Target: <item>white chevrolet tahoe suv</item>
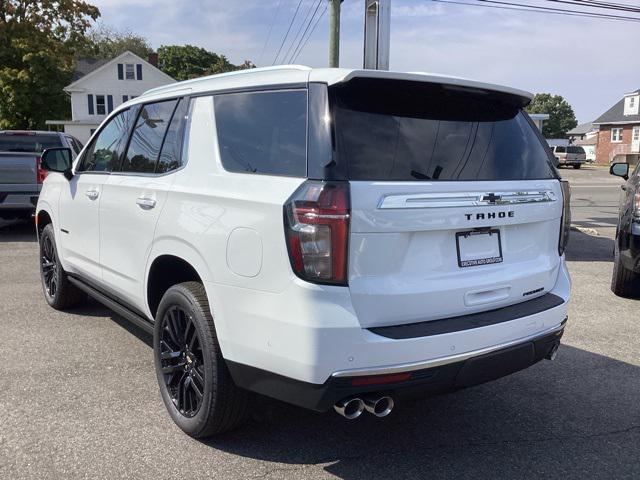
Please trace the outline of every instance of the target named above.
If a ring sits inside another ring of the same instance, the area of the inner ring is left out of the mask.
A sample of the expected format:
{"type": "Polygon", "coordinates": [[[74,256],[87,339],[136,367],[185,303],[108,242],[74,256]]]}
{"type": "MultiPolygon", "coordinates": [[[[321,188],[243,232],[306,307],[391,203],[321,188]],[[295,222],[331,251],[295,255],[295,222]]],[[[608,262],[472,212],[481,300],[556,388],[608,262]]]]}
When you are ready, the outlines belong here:
{"type": "Polygon", "coordinates": [[[441,392],[483,383],[555,356],[566,322],[570,283],[564,256],[569,224],[569,189],[553,169],[551,152],[523,109],[532,96],[519,90],[466,80],[424,74],[287,66],[234,72],[156,88],[112,111],[72,165],[68,149],[49,149],[42,161],[49,172],[36,208],[44,298],[58,310],[74,306],[89,294],[153,335],[155,367],[162,397],[173,420],[188,434],[200,438],[231,429],[246,418],[251,391],[318,411],[334,410],[350,419],[365,411],[380,417],[389,413],[400,395],[441,392]]]}

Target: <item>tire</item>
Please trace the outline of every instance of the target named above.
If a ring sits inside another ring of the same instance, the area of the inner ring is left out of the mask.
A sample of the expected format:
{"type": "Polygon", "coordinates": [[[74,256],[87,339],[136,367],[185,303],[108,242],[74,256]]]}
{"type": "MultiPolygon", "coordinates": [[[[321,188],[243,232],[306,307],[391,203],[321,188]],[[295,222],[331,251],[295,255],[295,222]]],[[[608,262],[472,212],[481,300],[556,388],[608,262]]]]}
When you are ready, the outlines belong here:
{"type": "Polygon", "coordinates": [[[573,167],[575,169],[579,169],[581,168],[581,164],[574,164],[573,167]]]}
{"type": "Polygon", "coordinates": [[[162,298],[158,308],[154,330],[154,355],[156,372],[162,398],[174,422],[187,434],[195,438],[204,438],[231,430],[239,426],[247,419],[249,411],[249,392],[239,388],[234,384],[221,353],[207,297],[203,285],[197,282],[185,282],[169,288],[162,298]]]}
{"type": "Polygon", "coordinates": [[[52,223],[44,227],[39,239],[39,260],[41,282],[45,299],[50,306],[58,310],[64,310],[82,303],[86,300],[86,294],[68,281],[68,277],[59,260],[52,223]]]}
{"type": "Polygon", "coordinates": [[[614,264],[611,285],[611,289],[614,294],[620,297],[627,298],[637,298],[640,291],[640,275],[631,270],[627,269],[622,263],[619,252],[618,242],[616,237],[614,249],[614,264]]]}

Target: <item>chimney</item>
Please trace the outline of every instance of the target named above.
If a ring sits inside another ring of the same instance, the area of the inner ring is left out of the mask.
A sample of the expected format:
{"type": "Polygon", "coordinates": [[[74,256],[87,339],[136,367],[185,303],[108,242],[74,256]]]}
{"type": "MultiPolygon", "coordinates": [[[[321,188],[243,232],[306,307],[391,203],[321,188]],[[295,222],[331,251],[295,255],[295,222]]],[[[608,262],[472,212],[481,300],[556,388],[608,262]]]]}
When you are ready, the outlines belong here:
{"type": "Polygon", "coordinates": [[[153,52],[152,52],[148,54],[148,62],[155,67],[159,66],[158,65],[158,54],[153,52]]]}

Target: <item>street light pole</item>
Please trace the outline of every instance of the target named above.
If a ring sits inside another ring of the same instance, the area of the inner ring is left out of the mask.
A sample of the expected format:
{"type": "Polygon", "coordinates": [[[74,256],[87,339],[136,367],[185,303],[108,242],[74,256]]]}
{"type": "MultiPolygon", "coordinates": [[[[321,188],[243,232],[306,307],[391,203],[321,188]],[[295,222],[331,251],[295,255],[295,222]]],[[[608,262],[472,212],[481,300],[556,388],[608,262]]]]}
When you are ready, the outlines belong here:
{"type": "Polygon", "coordinates": [[[330,19],[329,58],[329,67],[334,68],[339,67],[340,32],[340,12],[342,0],[329,0],[330,19]]]}

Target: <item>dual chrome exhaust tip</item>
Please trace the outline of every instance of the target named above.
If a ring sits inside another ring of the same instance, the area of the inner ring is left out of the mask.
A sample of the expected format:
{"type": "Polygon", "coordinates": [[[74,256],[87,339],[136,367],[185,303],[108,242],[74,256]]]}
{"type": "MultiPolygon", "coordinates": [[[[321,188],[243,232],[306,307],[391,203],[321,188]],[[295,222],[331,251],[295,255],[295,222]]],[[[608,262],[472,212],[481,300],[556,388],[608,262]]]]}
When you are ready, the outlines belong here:
{"type": "Polygon", "coordinates": [[[392,397],[388,396],[380,396],[370,395],[363,398],[357,397],[349,397],[337,402],[334,406],[335,411],[342,416],[350,420],[358,418],[365,410],[375,416],[380,418],[385,417],[390,414],[394,407],[394,401],[392,397]]]}

